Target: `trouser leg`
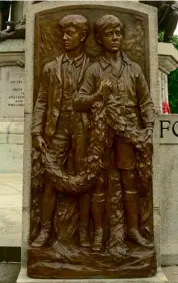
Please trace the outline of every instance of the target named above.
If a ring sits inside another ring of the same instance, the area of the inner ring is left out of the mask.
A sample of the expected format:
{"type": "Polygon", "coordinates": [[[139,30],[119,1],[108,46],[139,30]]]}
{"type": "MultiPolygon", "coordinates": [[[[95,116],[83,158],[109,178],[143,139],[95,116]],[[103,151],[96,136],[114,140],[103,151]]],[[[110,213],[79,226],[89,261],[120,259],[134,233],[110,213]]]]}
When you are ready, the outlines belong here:
{"type": "Polygon", "coordinates": [[[101,250],[102,246],[103,236],[103,217],[105,206],[104,184],[104,172],[102,172],[99,177],[96,184],[96,187],[93,194],[92,193],[91,209],[94,226],[94,240],[92,246],[93,249],[98,251],[101,250]]]}
{"type": "MultiPolygon", "coordinates": [[[[52,182],[46,177],[44,175],[45,179],[45,185],[43,197],[42,201],[41,214],[41,230],[39,234],[35,240],[32,244],[33,247],[40,247],[44,245],[49,239],[51,235],[51,226],[52,218],[54,211],[56,207],[56,192],[52,182]]],[[[55,160],[60,167],[62,168],[66,160],[69,147],[69,139],[65,128],[61,127],[62,128],[59,128],[57,133],[49,147],[49,151],[51,155],[51,158],[55,160]]]]}
{"type": "Polygon", "coordinates": [[[8,21],[10,9],[10,5],[13,5],[9,2],[11,1],[2,1],[0,11],[0,31],[4,30],[8,27],[7,26],[6,22],[8,21]]]}
{"type": "Polygon", "coordinates": [[[51,218],[53,214],[56,204],[56,193],[51,183],[47,183],[45,187],[44,193],[42,201],[41,216],[41,230],[39,234],[35,240],[32,244],[33,247],[40,247],[44,245],[49,239],[50,238],[51,226],[51,218]]]}
{"type": "Polygon", "coordinates": [[[169,42],[171,39],[176,28],[178,20],[178,11],[176,11],[174,10],[169,16],[167,20],[166,28],[165,29],[164,40],[165,42],[169,42]]]}
{"type": "Polygon", "coordinates": [[[90,194],[86,193],[80,196],[79,202],[80,212],[79,210],[80,217],[79,232],[80,242],[81,246],[85,247],[89,247],[90,246],[89,235],[89,225],[90,209],[90,205],[91,199],[90,194]]]}
{"type": "Polygon", "coordinates": [[[124,204],[125,212],[127,227],[127,236],[130,241],[145,247],[151,247],[152,245],[144,238],[142,236],[139,231],[139,218],[138,220],[139,214],[139,203],[138,194],[136,186],[136,174],[135,170],[121,170],[122,181],[124,189],[124,204]]]}
{"type": "MultiPolygon", "coordinates": [[[[84,167],[85,159],[87,155],[87,145],[86,141],[87,141],[86,133],[84,130],[83,125],[80,114],[76,113],[75,112],[75,117],[76,121],[73,134],[72,141],[72,147],[74,162],[74,167],[77,174],[81,173],[84,167]]],[[[80,242],[81,246],[87,247],[90,246],[89,237],[89,227],[90,209],[91,195],[87,192],[85,193],[80,195],[79,204],[80,219],[79,230],[80,242]]]]}

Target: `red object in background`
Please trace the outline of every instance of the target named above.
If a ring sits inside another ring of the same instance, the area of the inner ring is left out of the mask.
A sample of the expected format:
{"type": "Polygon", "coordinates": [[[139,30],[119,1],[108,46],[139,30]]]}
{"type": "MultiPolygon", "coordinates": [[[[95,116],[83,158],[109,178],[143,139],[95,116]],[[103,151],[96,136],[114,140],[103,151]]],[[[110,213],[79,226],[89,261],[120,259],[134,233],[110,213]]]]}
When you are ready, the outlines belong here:
{"type": "Polygon", "coordinates": [[[170,107],[167,101],[163,101],[162,106],[162,112],[165,114],[171,114],[170,107]]]}

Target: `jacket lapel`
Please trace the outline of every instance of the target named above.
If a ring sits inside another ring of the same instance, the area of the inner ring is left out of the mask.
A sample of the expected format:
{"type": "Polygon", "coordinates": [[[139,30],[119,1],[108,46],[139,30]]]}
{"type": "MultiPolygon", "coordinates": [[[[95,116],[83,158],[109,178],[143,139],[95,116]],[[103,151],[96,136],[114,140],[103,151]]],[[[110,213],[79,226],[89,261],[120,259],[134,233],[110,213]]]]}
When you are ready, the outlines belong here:
{"type": "Polygon", "coordinates": [[[86,55],[85,53],[84,58],[80,72],[78,82],[78,84],[79,86],[83,78],[85,70],[86,70],[89,65],[90,59],[90,58],[86,56],[86,55]]]}
{"type": "Polygon", "coordinates": [[[60,84],[62,84],[61,69],[62,60],[64,55],[63,53],[62,55],[56,58],[57,63],[56,68],[56,75],[58,79],[60,84]]]}

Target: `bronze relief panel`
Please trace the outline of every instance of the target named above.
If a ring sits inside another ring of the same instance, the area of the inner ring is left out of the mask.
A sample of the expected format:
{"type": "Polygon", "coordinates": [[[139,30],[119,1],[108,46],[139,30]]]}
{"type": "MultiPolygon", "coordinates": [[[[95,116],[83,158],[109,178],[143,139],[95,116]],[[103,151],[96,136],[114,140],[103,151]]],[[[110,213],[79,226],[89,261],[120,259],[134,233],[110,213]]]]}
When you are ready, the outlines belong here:
{"type": "Polygon", "coordinates": [[[30,235],[28,254],[28,276],[36,278],[109,278],[149,277],[156,273],[156,262],[153,235],[152,168],[152,137],[154,122],[154,108],[149,91],[149,63],[148,18],[130,11],[113,7],[80,5],[41,12],[36,15],[35,40],[34,109],[32,127],[33,148],[32,153],[32,169],[30,235]]]}

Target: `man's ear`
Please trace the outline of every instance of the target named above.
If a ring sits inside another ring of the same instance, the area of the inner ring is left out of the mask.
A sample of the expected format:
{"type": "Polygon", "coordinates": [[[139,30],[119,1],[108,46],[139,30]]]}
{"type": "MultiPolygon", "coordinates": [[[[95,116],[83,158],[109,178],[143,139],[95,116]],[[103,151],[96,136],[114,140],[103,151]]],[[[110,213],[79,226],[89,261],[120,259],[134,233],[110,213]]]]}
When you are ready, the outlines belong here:
{"type": "Polygon", "coordinates": [[[84,31],[82,31],[81,34],[81,42],[85,41],[87,36],[87,33],[84,31]]]}
{"type": "MultiPolygon", "coordinates": [[[[121,45],[122,49],[124,45],[125,46],[124,36],[122,34],[121,45]]],[[[124,48],[125,48],[125,47],[124,46],[124,48]]]]}
{"type": "Polygon", "coordinates": [[[102,45],[102,41],[101,40],[99,34],[95,34],[96,41],[101,45],[102,45]]]}

